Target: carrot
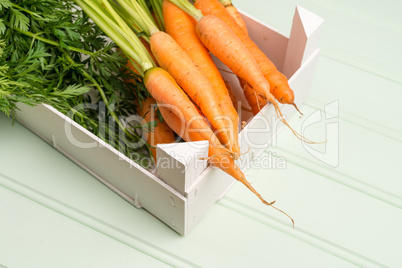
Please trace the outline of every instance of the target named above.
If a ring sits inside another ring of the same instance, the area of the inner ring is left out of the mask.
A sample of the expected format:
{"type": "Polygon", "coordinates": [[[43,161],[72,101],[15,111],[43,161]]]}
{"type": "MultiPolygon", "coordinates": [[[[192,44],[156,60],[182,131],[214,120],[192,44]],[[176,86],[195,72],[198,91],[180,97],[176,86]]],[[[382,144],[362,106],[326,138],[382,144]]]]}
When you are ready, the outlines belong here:
{"type": "MultiPolygon", "coordinates": [[[[242,79],[239,79],[240,84],[243,89],[245,97],[247,101],[251,108],[253,114],[256,115],[267,103],[264,99],[257,95],[250,85],[242,79]]],[[[242,18],[239,12],[235,6],[233,5],[231,0],[219,0],[224,6],[225,8],[235,21],[242,30],[248,35],[248,31],[247,26],[245,22],[242,18]]]]}
{"type": "Polygon", "coordinates": [[[172,143],[176,140],[173,132],[166,123],[165,121],[161,122],[159,120],[155,115],[156,113],[152,110],[156,107],[156,103],[155,98],[149,97],[140,105],[137,106],[137,114],[143,118],[141,122],[142,126],[156,119],[157,123],[150,131],[146,136],[146,140],[149,145],[150,151],[152,152],[152,156],[156,164],[156,146],[159,144],[168,143],[172,143]]]}
{"type": "MultiPolygon", "coordinates": [[[[204,45],[227,66],[229,67],[234,74],[243,79],[252,86],[257,92],[259,94],[277,106],[276,100],[272,100],[273,96],[269,92],[270,85],[263,75],[257,63],[250,53],[241,41],[223,21],[214,15],[198,15],[190,13],[197,20],[196,31],[198,36],[204,45]]],[[[178,0],[170,1],[174,3],[178,2],[183,5],[185,1],[178,0]]]]}
{"type": "Polygon", "coordinates": [[[208,123],[199,112],[196,107],[168,72],[161,68],[156,67],[147,71],[144,77],[144,84],[153,97],[157,100],[161,112],[164,119],[171,128],[174,127],[173,131],[175,132],[185,140],[191,140],[195,141],[206,140],[210,141],[210,148],[218,148],[220,149],[219,153],[231,154],[231,152],[222,145],[209,126],[208,123]],[[179,121],[176,120],[176,125],[171,125],[169,116],[180,119],[179,121]],[[165,112],[163,113],[167,108],[170,112],[168,117],[165,112]],[[177,126],[178,122],[181,122],[180,128],[177,126]]]}
{"type": "Polygon", "coordinates": [[[222,111],[217,97],[211,84],[204,74],[195,64],[186,53],[171,36],[164,32],[159,31],[151,35],[151,49],[154,55],[161,67],[170,73],[170,74],[189,96],[200,108],[203,113],[215,128],[221,133],[220,137],[223,137],[222,143],[226,145],[235,154],[239,154],[239,148],[238,141],[234,137],[233,123],[231,125],[231,120],[227,118],[222,111]]]}
{"type": "Polygon", "coordinates": [[[237,36],[235,36],[229,27],[221,20],[215,16],[211,15],[206,15],[199,20],[197,24],[197,32],[201,40],[208,49],[215,55],[239,77],[241,78],[251,85],[257,94],[272,104],[282,120],[285,121],[276,100],[270,92],[270,86],[268,82],[265,78],[255,60],[250,53],[237,36]],[[217,36],[220,38],[213,38],[217,36]]]}
{"type": "Polygon", "coordinates": [[[230,83],[225,80],[224,81],[224,82],[226,86],[228,93],[230,99],[233,106],[236,111],[237,111],[238,102],[237,99],[232,90],[230,83]]]}
{"type": "Polygon", "coordinates": [[[239,82],[243,89],[244,95],[247,101],[251,108],[251,110],[254,115],[258,114],[258,113],[261,109],[263,107],[267,104],[267,101],[255,92],[255,90],[250,86],[242,79],[240,77],[239,82]]]}
{"type": "MultiPolygon", "coordinates": [[[[253,114],[256,115],[267,103],[264,99],[257,95],[255,92],[243,79],[239,78],[239,80],[240,84],[243,89],[245,97],[247,101],[251,108],[253,114]]],[[[231,0],[219,0],[231,16],[235,21],[248,36],[248,31],[247,26],[236,7],[233,5],[231,0]]]]}
{"type": "MultiPolygon", "coordinates": [[[[217,0],[197,0],[194,5],[201,10],[204,15],[213,15],[218,17],[224,21],[244,44],[258,63],[259,67],[271,86],[271,92],[280,103],[291,104],[300,112],[294,102],[294,94],[289,85],[286,76],[279,72],[276,67],[249,37],[247,33],[240,27],[221,3],[217,0]]],[[[249,83],[252,87],[251,83],[249,83]]]]}
{"type": "MultiPolygon", "coordinates": [[[[267,103],[263,98],[257,95],[250,85],[247,84],[243,79],[239,78],[239,81],[244,93],[246,99],[250,107],[253,114],[256,115],[267,103]]],[[[231,16],[235,21],[248,36],[248,31],[247,26],[236,7],[233,5],[231,0],[219,0],[231,16]]]]}
{"type": "MultiPolygon", "coordinates": [[[[253,193],[266,205],[271,206],[275,209],[283,213],[290,218],[294,226],[294,220],[287,214],[283,211],[274,206],[275,201],[271,202],[267,202],[248,181],[243,173],[236,164],[233,158],[229,156],[227,152],[218,146],[210,146],[208,153],[209,154],[208,161],[210,164],[220,169],[244,185],[253,193]]],[[[204,140],[198,135],[198,131],[202,130],[208,133],[208,135],[212,140],[216,140],[212,131],[206,123],[202,128],[197,128],[197,131],[193,131],[192,127],[187,125],[172,111],[167,108],[162,106],[158,108],[165,119],[170,128],[174,131],[179,135],[183,135],[185,141],[197,141],[204,140]]]]}
{"type": "MultiPolygon", "coordinates": [[[[218,103],[223,113],[229,117],[231,121],[233,130],[233,140],[238,141],[238,125],[239,120],[238,115],[234,107],[226,85],[218,69],[215,65],[208,51],[199,39],[195,30],[196,22],[193,18],[169,1],[165,0],[163,2],[163,15],[166,31],[189,56],[194,63],[198,66],[205,75],[212,86],[214,94],[217,97],[218,103]]],[[[217,135],[220,141],[225,141],[225,138],[222,132],[218,132],[217,135]]],[[[234,147],[232,151],[239,152],[239,148],[234,147]]],[[[239,146],[235,142],[234,146],[239,146]]]]}
{"type": "Polygon", "coordinates": [[[210,142],[210,148],[219,148],[223,151],[220,153],[227,154],[226,150],[222,150],[223,146],[219,144],[219,142],[217,138],[210,127],[207,121],[201,119],[203,115],[195,113],[193,117],[198,119],[192,121],[188,121],[183,117],[178,115],[174,108],[172,109],[171,107],[158,103],[158,108],[169,127],[171,127],[174,132],[181,137],[186,141],[204,141],[206,140],[210,142]]]}
{"type": "MultiPolygon", "coordinates": [[[[137,114],[144,119],[140,122],[144,126],[154,120],[158,123],[150,129],[148,134],[144,133],[149,150],[150,151],[155,163],[156,163],[156,148],[157,144],[168,143],[172,143],[176,141],[173,131],[168,126],[165,121],[160,121],[155,115],[154,109],[156,106],[156,102],[154,98],[149,97],[140,103],[137,103],[137,114]]],[[[139,74],[132,62],[128,61],[126,65],[130,70],[137,74],[139,74]]],[[[150,51],[149,45],[144,39],[140,39],[145,48],[150,51]]],[[[137,81],[133,80],[127,80],[126,83],[137,83],[137,81]]]]}
{"type": "Polygon", "coordinates": [[[228,12],[236,22],[242,29],[247,35],[248,33],[247,25],[241,16],[237,8],[233,5],[231,0],[219,0],[228,12]]]}
{"type": "MultiPolygon", "coordinates": [[[[144,85],[159,104],[167,105],[179,118],[181,118],[194,129],[205,129],[204,125],[206,124],[203,117],[198,113],[197,109],[185,93],[179,86],[174,79],[168,72],[161,68],[156,67],[147,71],[144,77],[144,85]]],[[[210,140],[211,146],[221,146],[221,145],[218,139],[211,139],[209,132],[201,131],[197,134],[201,140],[210,140]]],[[[168,118],[164,117],[165,121],[168,118]]]]}
{"type": "Polygon", "coordinates": [[[236,7],[231,4],[224,7],[226,8],[226,9],[229,13],[235,20],[236,22],[242,29],[247,35],[248,33],[248,31],[247,26],[245,22],[242,18],[239,12],[236,7]]]}

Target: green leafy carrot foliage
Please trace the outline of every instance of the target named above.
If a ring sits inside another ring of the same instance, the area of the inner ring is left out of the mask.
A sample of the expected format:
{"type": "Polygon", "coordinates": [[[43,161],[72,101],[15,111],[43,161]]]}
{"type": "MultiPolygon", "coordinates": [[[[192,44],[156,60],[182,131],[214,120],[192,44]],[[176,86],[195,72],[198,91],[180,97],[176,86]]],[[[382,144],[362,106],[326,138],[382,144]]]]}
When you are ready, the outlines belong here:
{"type": "Polygon", "coordinates": [[[139,77],[125,67],[127,59],[96,25],[72,1],[46,0],[37,1],[15,0],[0,0],[0,111],[15,118],[19,103],[35,105],[42,103],[48,104],[72,118],[77,122],[121,151],[129,157],[134,154],[137,161],[147,157],[148,152],[146,144],[134,148],[130,145],[139,141],[138,124],[125,122],[125,118],[135,113],[135,104],[138,99],[145,99],[148,94],[139,77]],[[126,80],[135,81],[135,83],[125,83],[126,80]]]}

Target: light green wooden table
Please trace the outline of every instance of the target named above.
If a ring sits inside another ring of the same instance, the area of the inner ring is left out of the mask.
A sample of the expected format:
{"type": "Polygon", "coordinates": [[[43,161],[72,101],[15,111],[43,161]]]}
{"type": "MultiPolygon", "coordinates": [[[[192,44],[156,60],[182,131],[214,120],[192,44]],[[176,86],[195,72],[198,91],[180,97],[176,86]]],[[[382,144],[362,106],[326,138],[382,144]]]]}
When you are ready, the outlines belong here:
{"type": "Polygon", "coordinates": [[[268,159],[286,159],[286,169],[254,167],[246,173],[253,184],[268,200],[277,200],[277,205],[295,218],[296,226],[292,229],[287,218],[273,210],[264,206],[240,184],[236,184],[221,201],[216,204],[188,236],[181,237],[147,212],[133,207],[28,130],[0,114],[0,267],[179,267],[402,267],[402,160],[398,153],[402,150],[402,36],[401,1],[306,0],[296,1],[254,1],[236,0],[238,7],[284,33],[289,33],[295,5],[299,5],[317,14],[325,19],[320,46],[322,50],[310,95],[302,109],[306,115],[302,120],[296,116],[289,121],[300,130],[305,120],[329,107],[339,106],[339,114],[322,113],[322,122],[309,126],[305,134],[316,140],[326,139],[326,128],[338,129],[337,141],[307,149],[287,131],[282,131],[276,145],[260,157],[268,159]]]}

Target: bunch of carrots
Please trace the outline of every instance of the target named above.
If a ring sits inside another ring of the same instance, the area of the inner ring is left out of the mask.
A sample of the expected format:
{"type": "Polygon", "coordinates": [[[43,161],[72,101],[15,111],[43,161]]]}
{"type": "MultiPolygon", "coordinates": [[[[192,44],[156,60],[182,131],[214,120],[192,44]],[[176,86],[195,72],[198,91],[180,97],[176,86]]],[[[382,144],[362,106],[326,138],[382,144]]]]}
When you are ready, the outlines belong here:
{"type": "MultiPolygon", "coordinates": [[[[238,131],[239,119],[228,89],[219,71],[212,60],[210,52],[221,60],[238,78],[254,114],[258,113],[262,107],[269,103],[274,106],[278,118],[291,129],[283,116],[278,103],[294,105],[294,96],[286,78],[248,36],[246,25],[230,0],[197,0],[192,4],[186,0],[153,0],[147,2],[143,0],[75,0],[81,7],[108,36],[116,43],[129,59],[131,68],[143,77],[144,85],[152,97],[146,100],[139,114],[144,116],[144,120],[152,120],[147,116],[153,105],[157,105],[163,119],[154,129],[156,141],[151,142],[151,146],[161,143],[170,143],[174,141],[173,131],[186,141],[209,141],[209,160],[212,165],[222,170],[245,185],[265,204],[276,208],[272,202],[267,202],[250,184],[235,162],[241,154],[238,139],[238,131]]],[[[296,132],[292,130],[299,138],[304,139],[296,132]]]]}

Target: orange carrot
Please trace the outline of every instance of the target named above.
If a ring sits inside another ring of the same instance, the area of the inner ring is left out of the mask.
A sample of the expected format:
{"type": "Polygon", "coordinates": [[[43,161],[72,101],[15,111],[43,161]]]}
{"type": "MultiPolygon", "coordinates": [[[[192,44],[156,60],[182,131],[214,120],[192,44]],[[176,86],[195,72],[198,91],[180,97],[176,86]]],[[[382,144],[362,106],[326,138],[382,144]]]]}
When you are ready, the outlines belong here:
{"type": "MultiPolygon", "coordinates": [[[[194,105],[185,93],[179,86],[169,73],[162,68],[154,67],[147,71],[144,77],[144,85],[159,104],[168,105],[166,106],[180,118],[194,129],[198,129],[203,130],[206,123],[203,118],[198,112],[194,105]]],[[[219,140],[211,138],[208,132],[200,131],[197,134],[201,140],[210,140],[211,146],[221,146],[219,140]]],[[[176,133],[185,139],[181,133],[176,133]]],[[[165,121],[168,118],[164,117],[165,121]]]]}
{"type": "Polygon", "coordinates": [[[282,119],[284,121],[283,117],[277,102],[270,92],[270,86],[259,68],[258,64],[247,49],[240,40],[222,20],[213,15],[205,15],[198,21],[196,29],[199,36],[204,45],[239,77],[243,79],[253,87],[257,94],[273,104],[275,109],[282,119]]]}
{"type": "MultiPolygon", "coordinates": [[[[264,107],[267,103],[264,99],[257,95],[255,92],[243,79],[239,78],[239,80],[240,84],[243,89],[244,94],[247,101],[250,106],[253,113],[255,115],[260,111],[262,107],[264,107]]],[[[248,36],[248,31],[247,26],[236,7],[233,5],[231,0],[219,0],[231,16],[235,21],[248,36]]]]}
{"type": "Polygon", "coordinates": [[[231,0],[219,0],[228,12],[233,18],[236,22],[242,29],[247,35],[248,33],[247,25],[241,16],[237,8],[233,5],[231,0]]]}
{"type": "MultiPolygon", "coordinates": [[[[156,106],[156,102],[154,98],[149,97],[140,103],[137,103],[137,114],[144,119],[141,122],[142,126],[156,119],[157,123],[152,129],[150,129],[149,133],[145,134],[146,138],[146,142],[150,145],[148,150],[150,150],[155,163],[156,163],[156,148],[157,144],[167,143],[171,143],[175,142],[175,137],[173,132],[165,122],[160,122],[158,118],[155,115],[154,111],[152,111],[156,106]]],[[[138,71],[137,71],[129,60],[126,65],[131,70],[138,75],[138,71]]],[[[143,44],[148,50],[149,46],[146,41],[141,40],[143,44]]],[[[137,83],[137,81],[133,80],[128,80],[127,83],[137,83]]]]}
{"type": "Polygon", "coordinates": [[[237,111],[238,102],[236,98],[236,97],[233,92],[230,84],[225,79],[224,82],[226,86],[228,93],[230,99],[233,106],[236,111],[237,111]]]}
{"type": "Polygon", "coordinates": [[[244,88],[243,89],[244,95],[247,101],[251,108],[252,113],[255,115],[267,104],[267,101],[255,92],[256,91],[243,80],[244,79],[239,78],[240,85],[244,88]]]}
{"type": "Polygon", "coordinates": [[[227,144],[229,149],[235,154],[239,154],[239,149],[238,140],[234,139],[234,132],[231,120],[227,118],[222,111],[217,97],[212,86],[207,78],[186,53],[171,36],[164,32],[159,31],[152,34],[150,41],[151,49],[155,57],[162,68],[169,72],[169,73],[189,96],[200,108],[202,112],[216,129],[221,133],[221,137],[224,137],[223,144],[227,144]]]}
{"type": "MultiPolygon", "coordinates": [[[[264,99],[257,95],[250,85],[247,84],[243,79],[239,78],[239,81],[244,93],[246,99],[250,107],[253,114],[256,115],[267,103],[264,99]]],[[[248,31],[247,26],[236,7],[234,6],[233,5],[231,0],[219,0],[225,8],[235,21],[248,36],[248,31]]]]}
{"type": "MultiPolygon", "coordinates": [[[[195,30],[196,22],[192,17],[187,14],[168,0],[163,0],[163,14],[166,32],[172,37],[189,56],[194,63],[198,66],[205,75],[213,87],[214,95],[216,95],[220,107],[223,113],[231,118],[233,133],[233,138],[236,142],[238,139],[238,115],[233,105],[225,83],[219,71],[215,65],[208,51],[199,39],[195,30]]],[[[224,141],[223,133],[219,132],[217,135],[220,141],[224,141]]],[[[239,148],[234,148],[234,152],[239,152],[239,148]]],[[[235,144],[236,147],[239,144],[235,144]]]]}
{"type": "Polygon", "coordinates": [[[248,33],[248,31],[247,26],[245,22],[242,18],[239,12],[236,7],[231,4],[224,7],[226,8],[226,9],[231,15],[235,20],[236,22],[242,29],[247,35],[248,33]]]}
{"type": "Polygon", "coordinates": [[[286,77],[278,71],[276,67],[249,37],[236,22],[222,4],[217,0],[197,0],[194,5],[201,10],[204,15],[213,15],[218,17],[224,21],[244,44],[257,62],[262,72],[271,85],[271,92],[279,102],[293,105],[297,110],[297,107],[294,102],[294,94],[289,85],[286,77]]]}
{"type": "Polygon", "coordinates": [[[150,145],[150,150],[154,159],[156,164],[156,148],[157,144],[170,143],[175,142],[175,137],[173,132],[166,123],[165,121],[161,122],[159,120],[155,115],[157,114],[153,110],[156,106],[156,101],[151,97],[149,97],[140,105],[137,106],[137,114],[143,118],[140,124],[144,125],[156,119],[157,123],[152,129],[150,129],[149,133],[145,134],[147,143],[150,145]]]}
{"type": "MultiPolygon", "coordinates": [[[[181,117],[176,113],[174,109],[169,108],[169,106],[158,104],[158,108],[166,122],[172,129],[175,133],[181,137],[186,141],[203,141],[208,140],[211,144],[210,148],[225,148],[219,144],[218,140],[207,122],[203,120],[197,121],[196,128],[194,128],[195,125],[181,117]]],[[[197,114],[193,116],[196,118],[202,118],[202,114],[197,114]]],[[[227,150],[222,150],[222,153],[227,154],[227,150]]]]}

